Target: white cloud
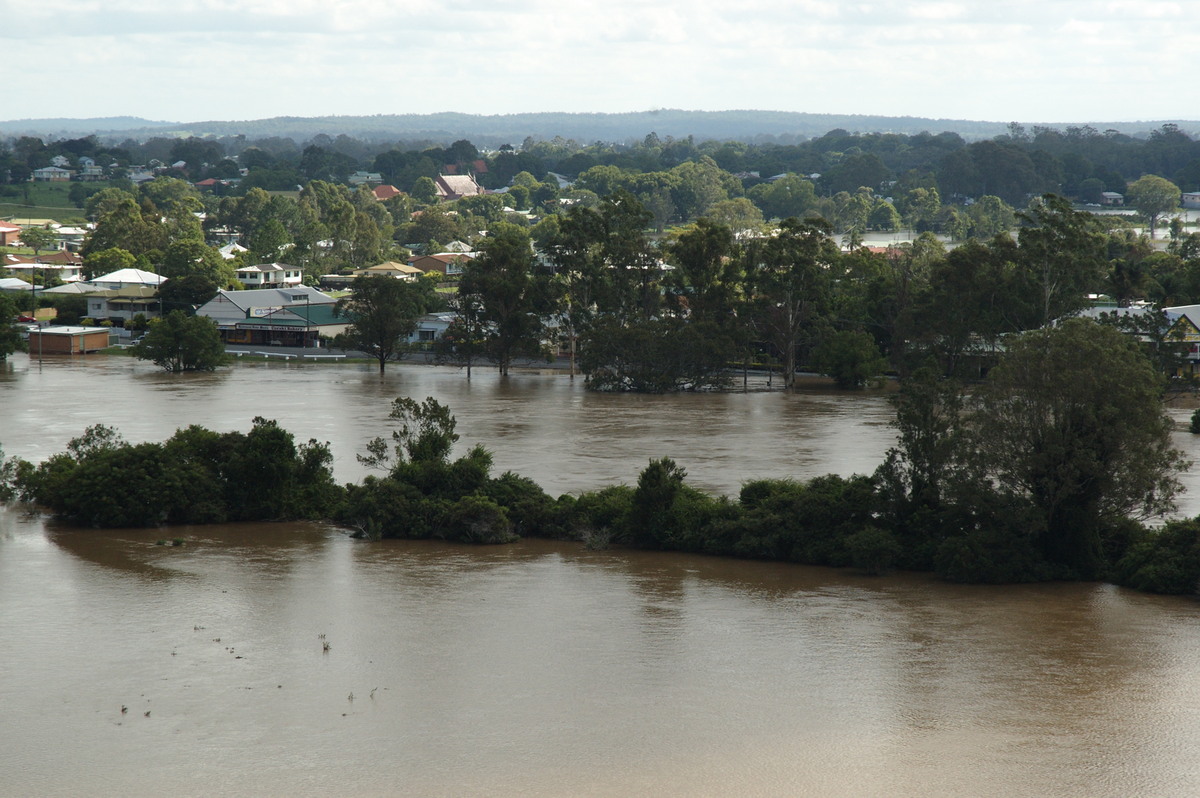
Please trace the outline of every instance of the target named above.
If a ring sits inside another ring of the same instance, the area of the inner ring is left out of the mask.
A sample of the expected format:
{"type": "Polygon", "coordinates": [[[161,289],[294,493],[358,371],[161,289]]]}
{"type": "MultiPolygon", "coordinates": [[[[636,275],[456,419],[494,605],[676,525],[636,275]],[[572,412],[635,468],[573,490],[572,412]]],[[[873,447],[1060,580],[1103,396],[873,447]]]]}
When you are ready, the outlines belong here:
{"type": "Polygon", "coordinates": [[[169,4],[141,0],[7,0],[3,44],[7,64],[38,63],[37,80],[11,81],[3,116],[130,114],[181,120],[323,114],[459,111],[490,113],[545,110],[615,111],[667,106],[709,109],[749,108],[1048,121],[1110,120],[1195,115],[1177,82],[1162,80],[1200,49],[1200,4],[1146,0],[997,0],[983,4],[964,0],[818,0],[674,1],[584,0],[580,2],[449,0],[177,0],[169,4]],[[46,60],[31,31],[50,26],[66,38],[46,60]],[[68,108],[45,105],[56,87],[70,87],[68,108]]]}

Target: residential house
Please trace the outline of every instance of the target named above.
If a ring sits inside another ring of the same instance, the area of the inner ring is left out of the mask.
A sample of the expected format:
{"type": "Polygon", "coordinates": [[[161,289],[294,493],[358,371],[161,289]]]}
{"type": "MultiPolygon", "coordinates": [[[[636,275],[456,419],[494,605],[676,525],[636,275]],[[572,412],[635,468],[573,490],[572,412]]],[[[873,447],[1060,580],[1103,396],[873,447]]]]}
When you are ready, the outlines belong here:
{"type": "Polygon", "coordinates": [[[336,312],[336,299],[308,286],[299,285],[291,288],[269,288],[237,291],[219,290],[214,298],[197,309],[197,315],[214,319],[225,343],[267,346],[317,346],[321,336],[331,337],[345,331],[350,321],[336,312]]]}
{"type": "Polygon", "coordinates": [[[461,253],[443,252],[437,254],[413,257],[409,261],[409,265],[418,269],[423,272],[435,271],[450,276],[461,274],[463,270],[464,264],[475,258],[478,253],[461,253]]]}
{"type": "Polygon", "coordinates": [[[22,229],[20,226],[6,221],[0,221],[0,246],[13,246],[19,240],[22,229]]]}
{"type": "Polygon", "coordinates": [[[1188,362],[1187,373],[1191,375],[1200,375],[1200,305],[1166,307],[1163,310],[1171,324],[1167,334],[1168,340],[1179,342],[1187,347],[1186,358],[1188,362]]]}
{"type": "Polygon", "coordinates": [[[63,225],[59,227],[54,231],[61,246],[65,249],[74,251],[81,248],[84,240],[90,231],[88,227],[68,226],[63,225]]]}
{"type": "Polygon", "coordinates": [[[1124,197],[1121,193],[1108,191],[1101,192],[1101,205],[1115,207],[1124,205],[1124,197]]]}
{"type": "Polygon", "coordinates": [[[343,291],[351,288],[355,277],[353,274],[342,274],[331,273],[319,276],[319,286],[323,289],[329,291],[343,291]]]}
{"type": "Polygon", "coordinates": [[[21,279],[13,277],[4,277],[0,279],[0,291],[7,292],[21,292],[26,293],[30,292],[33,288],[32,284],[21,279]]]}
{"type": "Polygon", "coordinates": [[[107,319],[111,320],[120,319],[128,321],[139,315],[149,318],[156,318],[161,315],[161,303],[159,299],[157,287],[131,284],[113,289],[103,289],[87,293],[86,316],[98,321],[107,319]]]}
{"type": "Polygon", "coordinates": [[[66,169],[56,166],[49,166],[33,170],[32,177],[32,181],[47,182],[65,182],[70,180],[73,174],[71,170],[66,169]]]}
{"type": "Polygon", "coordinates": [[[75,282],[83,279],[83,258],[77,253],[64,249],[51,253],[37,255],[34,259],[37,264],[48,269],[52,269],[54,274],[63,282],[75,282]]]}
{"type": "Polygon", "coordinates": [[[403,192],[391,185],[384,184],[375,187],[372,191],[377,200],[382,202],[402,194],[403,192]]]}
{"type": "Polygon", "coordinates": [[[103,167],[92,164],[92,165],[81,166],[76,176],[79,181],[90,182],[99,181],[107,179],[103,167]]]}
{"type": "Polygon", "coordinates": [[[241,253],[249,252],[249,249],[235,242],[233,242],[220,247],[218,250],[224,260],[231,260],[241,253]]]}
{"type": "Polygon", "coordinates": [[[1181,204],[1184,209],[1200,209],[1200,192],[1186,192],[1181,195],[1181,204]]]}
{"type": "Polygon", "coordinates": [[[89,283],[96,288],[107,289],[119,289],[129,285],[138,285],[156,288],[168,279],[157,274],[134,268],[125,268],[91,279],[89,283]]]}
{"type": "Polygon", "coordinates": [[[248,288],[283,288],[301,284],[303,280],[303,270],[299,267],[275,262],[245,266],[237,269],[235,273],[238,280],[248,288]]]}
{"type": "Polygon", "coordinates": [[[348,183],[352,186],[357,186],[372,183],[382,183],[382,175],[379,173],[363,171],[356,171],[348,177],[348,183]]]}
{"type": "Polygon", "coordinates": [[[354,276],[370,276],[381,275],[409,281],[415,280],[422,274],[422,270],[412,265],[389,261],[367,268],[354,271],[354,276]]]}
{"type": "Polygon", "coordinates": [[[408,342],[416,345],[423,350],[429,349],[437,339],[444,334],[452,322],[457,318],[457,314],[452,312],[440,312],[423,315],[417,321],[417,327],[409,337],[408,342]]]}
{"type": "Polygon", "coordinates": [[[6,254],[0,257],[0,265],[16,276],[23,276],[30,282],[47,282],[53,277],[64,283],[76,282],[82,279],[82,264],[73,253],[51,253],[35,258],[6,254]]]}
{"type": "Polygon", "coordinates": [[[485,189],[478,184],[471,175],[445,175],[439,174],[434,180],[437,190],[438,198],[448,201],[460,199],[464,197],[481,195],[485,193],[485,189]]]}

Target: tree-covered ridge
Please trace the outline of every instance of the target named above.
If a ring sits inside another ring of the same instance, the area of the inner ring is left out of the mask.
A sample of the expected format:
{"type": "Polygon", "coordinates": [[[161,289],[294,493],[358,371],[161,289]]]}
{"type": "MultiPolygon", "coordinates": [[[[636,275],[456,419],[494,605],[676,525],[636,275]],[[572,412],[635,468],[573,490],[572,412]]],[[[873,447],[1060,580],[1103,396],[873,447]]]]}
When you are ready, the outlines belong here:
{"type": "MultiPolygon", "coordinates": [[[[559,136],[585,141],[623,141],[640,138],[651,130],[678,138],[757,140],[772,137],[814,137],[836,128],[865,132],[884,131],[911,135],[925,130],[952,131],[971,139],[996,136],[1004,132],[1006,124],[998,122],[937,118],[749,110],[696,111],[664,108],[637,112],[599,113],[538,112],[485,115],[450,112],[426,114],[390,114],[301,117],[291,116],[239,121],[214,120],[188,123],[153,121],[130,117],[87,119],[48,118],[0,121],[0,134],[62,137],[95,134],[110,138],[145,138],[156,135],[187,136],[243,136],[247,138],[282,137],[304,140],[320,134],[335,135],[339,133],[370,140],[394,141],[471,139],[490,147],[529,136],[548,139],[559,136]]],[[[1133,135],[1163,124],[1176,124],[1186,129],[1200,129],[1200,123],[1181,119],[1138,122],[1091,122],[1093,126],[1133,135]]],[[[1060,129],[1067,125],[1046,123],[1060,129]]]]}

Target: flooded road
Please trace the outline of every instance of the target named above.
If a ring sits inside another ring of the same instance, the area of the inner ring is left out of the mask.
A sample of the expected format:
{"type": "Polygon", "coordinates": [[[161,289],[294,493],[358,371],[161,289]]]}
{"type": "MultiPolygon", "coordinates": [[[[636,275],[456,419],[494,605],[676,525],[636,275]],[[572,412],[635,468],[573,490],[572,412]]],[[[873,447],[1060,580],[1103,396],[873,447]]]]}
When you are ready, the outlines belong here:
{"type": "MultiPolygon", "coordinates": [[[[1194,795],[1200,793],[1200,607],[1191,600],[1149,596],[1093,583],[972,588],[943,584],[921,574],[868,579],[847,571],[647,552],[599,551],[544,540],[480,549],[429,542],[364,542],[317,524],[266,524],[99,531],[58,526],[11,508],[0,510],[0,773],[0,795],[577,796],[1058,796],[1194,795]]],[[[397,368],[382,381],[367,369],[270,364],[178,379],[127,359],[109,358],[42,366],[19,359],[0,378],[0,440],[6,452],[39,461],[94,422],[112,423],[130,440],[160,440],[187,423],[244,431],[256,414],[274,418],[299,437],[331,441],[340,480],[363,475],[353,456],[367,438],[385,431],[388,405],[396,395],[435,396],[457,415],[463,446],[481,442],[496,453],[497,467],[526,474],[555,494],[634,480],[648,458],[671,455],[706,489],[732,494],[746,478],[870,472],[892,440],[887,403],[877,396],[758,393],[687,397],[594,396],[560,376],[521,375],[509,380],[424,367],[397,368]]]]}

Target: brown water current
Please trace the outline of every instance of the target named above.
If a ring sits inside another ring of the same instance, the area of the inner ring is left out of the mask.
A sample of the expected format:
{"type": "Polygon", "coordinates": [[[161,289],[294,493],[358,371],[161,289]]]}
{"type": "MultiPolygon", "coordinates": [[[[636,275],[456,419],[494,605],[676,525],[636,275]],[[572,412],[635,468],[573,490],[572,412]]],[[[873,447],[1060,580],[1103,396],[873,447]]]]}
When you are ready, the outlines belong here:
{"type": "MultiPolygon", "coordinates": [[[[691,796],[1182,796],[1200,794],[1200,606],[1190,600],[1148,596],[1101,584],[955,587],[918,574],[869,579],[847,571],[645,552],[599,551],[544,540],[481,549],[424,542],[363,542],[319,524],[271,524],[100,531],[69,528],[8,508],[0,515],[0,795],[691,796]]],[[[382,381],[366,367],[245,365],[214,375],[171,377],[124,358],[59,361],[41,366],[20,356],[0,376],[0,442],[6,452],[38,461],[94,422],[113,424],[130,440],[159,440],[189,422],[220,430],[246,429],[255,414],[275,418],[299,437],[331,441],[340,480],[363,476],[353,456],[367,438],[386,432],[387,405],[396,395],[435,396],[454,410],[465,446],[479,441],[496,452],[497,466],[531,476],[554,494],[633,480],[649,458],[671,455],[706,489],[732,494],[746,478],[870,472],[892,440],[887,403],[872,395],[759,393],[677,397],[594,396],[559,375],[520,375],[508,380],[425,367],[395,368],[382,381]]]]}

